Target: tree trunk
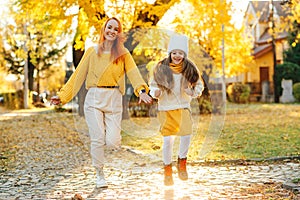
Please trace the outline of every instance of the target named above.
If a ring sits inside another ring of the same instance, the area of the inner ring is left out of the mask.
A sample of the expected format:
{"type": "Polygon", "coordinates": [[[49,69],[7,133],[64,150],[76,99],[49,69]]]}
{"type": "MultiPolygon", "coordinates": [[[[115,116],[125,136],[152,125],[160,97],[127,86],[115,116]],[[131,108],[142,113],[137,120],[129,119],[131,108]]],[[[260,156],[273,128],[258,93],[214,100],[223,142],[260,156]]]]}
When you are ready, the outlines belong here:
{"type": "Polygon", "coordinates": [[[86,87],[85,89],[85,84],[84,82],[80,89],[77,96],[78,98],[78,112],[79,116],[83,116],[84,118],[84,103],[87,92],[86,87]]]}
{"type": "MultiPolygon", "coordinates": [[[[79,116],[84,116],[84,110],[83,105],[84,107],[84,102],[87,91],[85,88],[85,84],[83,84],[77,95],[78,99],[78,112],[79,116]]],[[[75,43],[74,41],[72,49],[73,53],[73,62],[75,69],[76,69],[84,53],[85,52],[79,49],[77,51],[74,47],[75,43]]]]}
{"type": "Polygon", "coordinates": [[[122,104],[123,108],[122,115],[122,119],[129,119],[130,115],[129,117],[128,108],[128,106],[130,99],[129,100],[125,91],[125,95],[122,96],[122,104]]]}
{"type": "Polygon", "coordinates": [[[30,61],[31,59],[29,55],[29,52],[28,55],[28,85],[29,91],[33,91],[34,89],[34,78],[33,76],[34,72],[34,68],[35,68],[31,61],[30,61]]]}
{"type": "Polygon", "coordinates": [[[36,91],[39,95],[40,93],[40,71],[41,70],[37,69],[37,80],[36,78],[37,86],[36,91]]]}

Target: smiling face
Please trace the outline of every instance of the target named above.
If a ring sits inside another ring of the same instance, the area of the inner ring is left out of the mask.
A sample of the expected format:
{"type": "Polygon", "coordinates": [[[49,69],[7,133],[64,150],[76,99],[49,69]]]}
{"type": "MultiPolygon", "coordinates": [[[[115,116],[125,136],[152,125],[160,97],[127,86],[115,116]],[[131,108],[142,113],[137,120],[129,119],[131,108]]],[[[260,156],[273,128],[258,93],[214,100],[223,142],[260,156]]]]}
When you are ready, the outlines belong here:
{"type": "Polygon", "coordinates": [[[183,60],[185,56],[185,53],[181,50],[172,50],[170,54],[171,54],[171,62],[175,64],[180,64],[183,60]]]}
{"type": "Polygon", "coordinates": [[[113,41],[117,38],[120,28],[118,22],[114,19],[112,19],[108,21],[105,27],[104,32],[104,36],[105,40],[112,41],[113,41]]]}

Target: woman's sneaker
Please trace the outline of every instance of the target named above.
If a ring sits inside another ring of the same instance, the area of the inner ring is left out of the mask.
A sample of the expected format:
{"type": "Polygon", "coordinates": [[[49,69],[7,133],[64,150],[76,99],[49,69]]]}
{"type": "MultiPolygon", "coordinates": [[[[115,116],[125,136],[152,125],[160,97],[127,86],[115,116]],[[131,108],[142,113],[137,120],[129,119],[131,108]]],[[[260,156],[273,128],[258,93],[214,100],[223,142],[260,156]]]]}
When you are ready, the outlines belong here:
{"type": "Polygon", "coordinates": [[[99,188],[107,188],[108,186],[105,179],[103,171],[103,169],[96,169],[96,177],[97,175],[96,182],[96,187],[99,188]]]}

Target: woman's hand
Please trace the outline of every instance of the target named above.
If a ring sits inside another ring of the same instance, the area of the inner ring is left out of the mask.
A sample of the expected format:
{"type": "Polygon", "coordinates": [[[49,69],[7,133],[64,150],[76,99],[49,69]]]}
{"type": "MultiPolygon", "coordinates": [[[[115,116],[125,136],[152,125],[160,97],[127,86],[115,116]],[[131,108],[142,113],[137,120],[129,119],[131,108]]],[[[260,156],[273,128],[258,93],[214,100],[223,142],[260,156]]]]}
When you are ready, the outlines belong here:
{"type": "Polygon", "coordinates": [[[146,93],[141,93],[139,96],[139,103],[138,101],[139,105],[142,101],[148,104],[152,102],[152,97],[151,97],[146,93]]]}
{"type": "Polygon", "coordinates": [[[50,105],[57,105],[61,104],[61,101],[59,97],[58,96],[54,96],[52,97],[51,97],[50,101],[50,105]]]}

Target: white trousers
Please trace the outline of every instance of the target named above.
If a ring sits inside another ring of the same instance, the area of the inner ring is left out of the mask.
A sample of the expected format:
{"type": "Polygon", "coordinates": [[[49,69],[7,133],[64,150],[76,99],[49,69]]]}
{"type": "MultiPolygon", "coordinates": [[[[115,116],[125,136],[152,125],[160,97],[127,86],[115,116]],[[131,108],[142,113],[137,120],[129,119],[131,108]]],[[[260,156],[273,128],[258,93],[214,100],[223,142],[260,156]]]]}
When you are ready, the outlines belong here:
{"type": "Polygon", "coordinates": [[[179,148],[178,157],[181,158],[186,158],[189,148],[191,139],[191,135],[185,135],[183,136],[164,136],[163,139],[163,161],[165,165],[168,165],[172,163],[172,155],[174,142],[176,137],[180,137],[180,141],[179,148]]]}
{"type": "Polygon", "coordinates": [[[98,169],[103,167],[105,161],[104,150],[104,146],[112,148],[119,148],[121,145],[121,131],[122,109],[122,95],[118,89],[94,88],[90,88],[87,93],[85,100],[84,106],[84,110],[86,122],[88,126],[90,139],[91,143],[91,149],[92,165],[98,169]]]}

